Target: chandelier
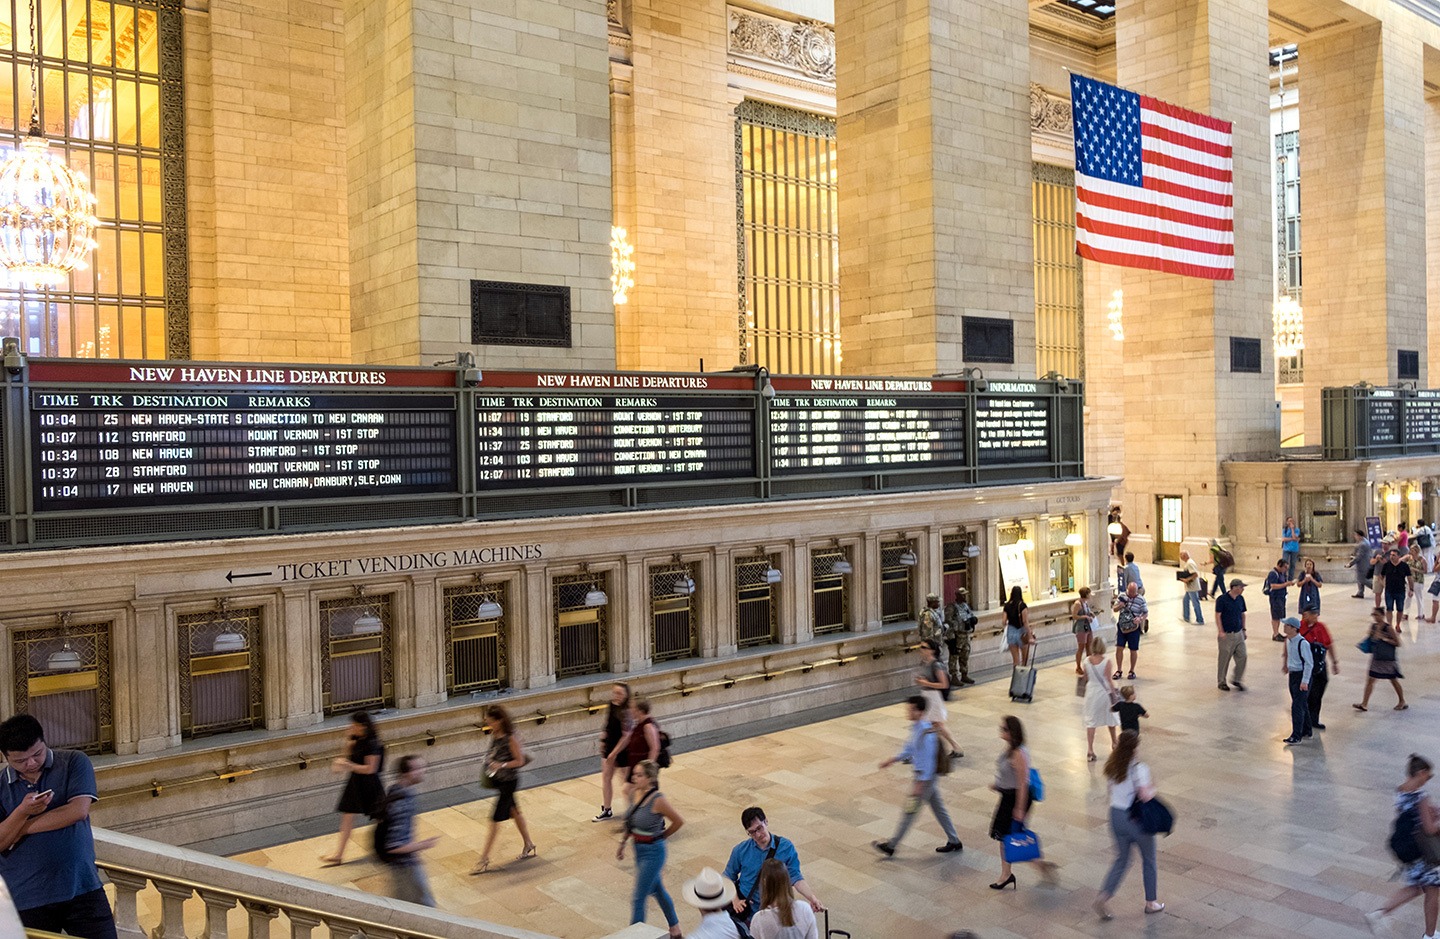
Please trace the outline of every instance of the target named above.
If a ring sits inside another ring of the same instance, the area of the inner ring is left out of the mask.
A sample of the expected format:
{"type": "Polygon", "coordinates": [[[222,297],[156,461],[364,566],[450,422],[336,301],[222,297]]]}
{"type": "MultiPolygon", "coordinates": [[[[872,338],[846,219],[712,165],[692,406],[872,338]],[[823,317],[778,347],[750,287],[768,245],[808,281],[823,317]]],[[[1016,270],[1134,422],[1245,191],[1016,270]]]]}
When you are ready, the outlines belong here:
{"type": "Polygon", "coordinates": [[[1117,289],[1113,291],[1112,297],[1108,304],[1108,324],[1114,340],[1119,341],[1124,341],[1123,316],[1123,290],[1117,289]]]}
{"type": "Polygon", "coordinates": [[[70,169],[61,155],[51,152],[39,123],[38,104],[39,64],[35,2],[29,3],[31,56],[30,75],[32,105],[29,129],[23,143],[0,162],[0,265],[19,281],[44,286],[62,284],[73,270],[86,268],[85,259],[97,244],[93,235],[99,223],[93,211],[96,203],[83,173],[70,169]]]}
{"type": "Polygon", "coordinates": [[[1295,357],[1304,349],[1303,326],[1303,311],[1299,304],[1292,298],[1287,295],[1277,299],[1272,310],[1274,353],[1277,357],[1295,357]]]}
{"type": "Polygon", "coordinates": [[[612,227],[611,248],[612,273],[611,280],[614,305],[622,305],[628,302],[628,292],[636,286],[633,277],[636,265],[633,259],[634,247],[629,243],[627,230],[622,227],[612,227]]]}

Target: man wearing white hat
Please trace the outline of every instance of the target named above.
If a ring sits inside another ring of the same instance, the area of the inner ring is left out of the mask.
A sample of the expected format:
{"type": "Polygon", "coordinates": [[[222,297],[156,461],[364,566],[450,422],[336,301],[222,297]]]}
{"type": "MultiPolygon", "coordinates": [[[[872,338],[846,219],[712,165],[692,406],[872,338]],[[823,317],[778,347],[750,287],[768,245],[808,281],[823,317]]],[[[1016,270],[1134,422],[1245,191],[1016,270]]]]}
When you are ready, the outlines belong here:
{"type": "Polygon", "coordinates": [[[698,928],[687,933],[688,939],[740,939],[740,935],[728,912],[729,908],[736,896],[736,886],[711,867],[705,867],[696,878],[687,881],[682,887],[681,894],[683,900],[701,911],[702,916],[698,928]]]}

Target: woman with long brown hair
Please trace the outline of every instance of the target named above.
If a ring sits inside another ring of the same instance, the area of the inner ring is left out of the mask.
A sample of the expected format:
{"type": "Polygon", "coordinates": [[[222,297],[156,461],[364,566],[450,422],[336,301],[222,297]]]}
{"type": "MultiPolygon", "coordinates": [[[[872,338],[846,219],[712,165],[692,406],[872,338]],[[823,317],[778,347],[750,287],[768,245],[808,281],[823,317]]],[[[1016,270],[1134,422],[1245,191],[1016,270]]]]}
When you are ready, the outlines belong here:
{"type": "Polygon", "coordinates": [[[1130,814],[1130,808],[1136,800],[1145,801],[1154,797],[1155,790],[1148,766],[1136,759],[1140,737],[1135,731],[1127,730],[1120,734],[1118,742],[1105,764],[1104,773],[1108,781],[1111,826],[1116,846],[1116,855],[1093,906],[1100,919],[1106,921],[1114,918],[1106,905],[1128,871],[1132,848],[1138,847],[1142,861],[1142,872],[1146,900],[1144,911],[1147,915],[1165,910],[1165,904],[1157,900],[1157,872],[1154,834],[1145,832],[1130,814]]]}
{"type": "Polygon", "coordinates": [[[471,874],[478,874],[490,871],[489,855],[498,835],[499,823],[513,819],[523,841],[522,853],[515,860],[523,861],[536,855],[536,846],[531,839],[524,817],[515,799],[520,770],[528,761],[514,728],[513,722],[505,708],[497,704],[491,704],[484,711],[484,726],[491,736],[486,773],[498,793],[483,851],[471,874]]]}
{"type": "Polygon", "coordinates": [[[810,902],[796,899],[789,872],[784,863],[774,857],[763,861],[760,871],[761,909],[756,912],[749,928],[752,939],[819,939],[818,924],[810,902]]]}
{"type": "MultiPolygon", "coordinates": [[[[1008,714],[1000,720],[999,737],[1006,745],[997,759],[995,778],[990,788],[1000,796],[990,827],[990,837],[1001,845],[1001,880],[989,885],[991,889],[1002,890],[1007,886],[1016,887],[1016,880],[1009,862],[1004,859],[1003,841],[1012,831],[1015,823],[1024,824],[1033,802],[1030,786],[1030,755],[1026,746],[1023,726],[1018,718],[1008,714]]],[[[1047,882],[1054,882],[1056,865],[1043,859],[1035,861],[1047,882]]]]}
{"type": "Polygon", "coordinates": [[[1008,600],[1002,607],[1006,622],[1005,635],[1006,646],[1012,658],[1012,665],[1016,667],[1028,663],[1029,647],[1032,642],[1027,605],[1024,601],[1020,585],[1014,585],[1008,600]]]}

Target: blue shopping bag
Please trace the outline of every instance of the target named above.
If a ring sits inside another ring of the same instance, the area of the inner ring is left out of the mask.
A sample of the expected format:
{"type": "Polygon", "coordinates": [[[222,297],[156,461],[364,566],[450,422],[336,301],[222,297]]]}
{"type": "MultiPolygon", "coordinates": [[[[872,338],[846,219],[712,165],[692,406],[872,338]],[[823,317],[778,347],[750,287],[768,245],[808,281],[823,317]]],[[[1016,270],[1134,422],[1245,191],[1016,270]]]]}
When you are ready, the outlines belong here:
{"type": "Polygon", "coordinates": [[[1002,855],[1005,861],[1012,864],[1039,860],[1042,856],[1041,846],[1037,835],[1032,831],[1025,828],[1021,822],[1015,821],[1012,825],[1012,832],[1002,840],[1002,855]]]}

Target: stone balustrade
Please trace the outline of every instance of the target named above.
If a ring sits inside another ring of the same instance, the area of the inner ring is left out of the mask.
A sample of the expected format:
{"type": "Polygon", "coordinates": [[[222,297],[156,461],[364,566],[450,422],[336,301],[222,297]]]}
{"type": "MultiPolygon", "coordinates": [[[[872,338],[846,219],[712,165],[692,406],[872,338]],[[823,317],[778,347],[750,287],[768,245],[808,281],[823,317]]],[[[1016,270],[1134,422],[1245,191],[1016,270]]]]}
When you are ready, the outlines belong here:
{"type": "MultiPolygon", "coordinates": [[[[554,939],[538,933],[477,921],[385,897],[376,896],[99,828],[94,830],[98,866],[113,884],[118,935],[123,939],[230,939],[237,907],[243,914],[243,929],[232,934],[238,939],[268,939],[273,936],[309,939],[322,927],[331,939],[450,939],[461,935],[471,939],[554,939]],[[152,889],[158,896],[158,922],[141,923],[155,918],[154,903],[143,902],[142,895],[152,889]]],[[[614,934],[607,939],[662,939],[665,929],[638,924],[614,934]]]]}

